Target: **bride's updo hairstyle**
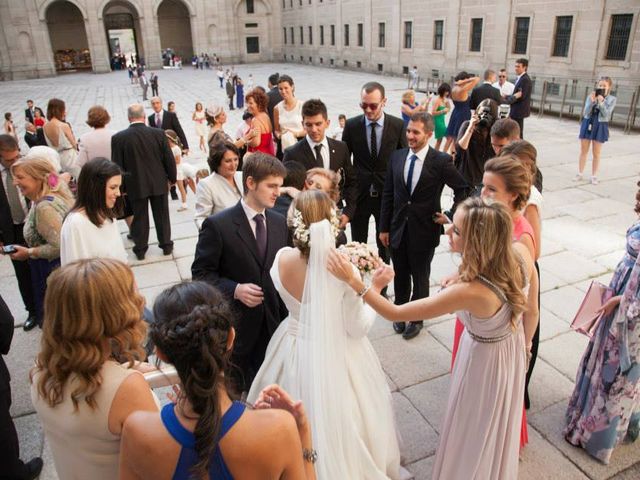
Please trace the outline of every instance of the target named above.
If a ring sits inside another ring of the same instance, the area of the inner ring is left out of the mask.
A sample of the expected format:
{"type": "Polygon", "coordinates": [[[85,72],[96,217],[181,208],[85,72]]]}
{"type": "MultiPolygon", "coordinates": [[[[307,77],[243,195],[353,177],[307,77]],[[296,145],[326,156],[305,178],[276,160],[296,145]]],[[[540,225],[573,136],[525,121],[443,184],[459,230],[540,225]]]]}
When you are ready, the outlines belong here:
{"type": "Polygon", "coordinates": [[[294,199],[291,207],[293,215],[289,215],[288,223],[293,232],[293,244],[301,253],[304,258],[308,259],[310,251],[309,236],[309,228],[311,224],[324,220],[332,221],[335,216],[335,204],[326,193],[320,190],[304,190],[294,199]]]}
{"type": "Polygon", "coordinates": [[[222,383],[230,391],[227,373],[229,368],[232,349],[229,343],[234,319],[231,309],[222,295],[215,287],[201,281],[179,283],[165,290],[156,298],[153,310],[155,320],[150,327],[150,336],[158,351],[159,357],[176,367],[182,385],[180,397],[188,399],[195,413],[199,415],[194,432],[195,440],[195,450],[198,456],[198,461],[193,467],[194,478],[204,478],[209,468],[209,461],[218,443],[217,439],[220,431],[222,414],[219,403],[219,388],[222,383]]]}

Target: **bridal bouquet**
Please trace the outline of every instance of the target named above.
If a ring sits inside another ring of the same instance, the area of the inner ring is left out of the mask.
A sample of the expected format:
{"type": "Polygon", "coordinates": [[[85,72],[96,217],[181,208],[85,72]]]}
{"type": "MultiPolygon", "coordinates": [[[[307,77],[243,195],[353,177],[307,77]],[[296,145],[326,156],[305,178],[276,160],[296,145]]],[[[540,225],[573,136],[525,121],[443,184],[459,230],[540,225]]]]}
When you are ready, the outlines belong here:
{"type": "Polygon", "coordinates": [[[370,277],[376,269],[380,267],[383,263],[375,250],[370,246],[368,244],[356,242],[350,242],[339,247],[338,251],[346,255],[352,264],[356,266],[363,278],[370,277]]]}

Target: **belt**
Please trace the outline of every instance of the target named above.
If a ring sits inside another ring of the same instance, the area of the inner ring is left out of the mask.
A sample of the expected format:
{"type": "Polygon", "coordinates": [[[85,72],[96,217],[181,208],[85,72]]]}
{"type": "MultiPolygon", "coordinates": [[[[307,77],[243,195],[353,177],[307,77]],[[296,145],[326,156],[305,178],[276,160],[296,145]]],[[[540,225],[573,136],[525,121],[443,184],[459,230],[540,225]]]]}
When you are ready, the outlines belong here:
{"type": "Polygon", "coordinates": [[[482,343],[497,343],[502,341],[512,336],[514,332],[508,332],[500,336],[496,337],[483,337],[475,334],[468,330],[467,332],[471,338],[477,342],[482,343]]]}

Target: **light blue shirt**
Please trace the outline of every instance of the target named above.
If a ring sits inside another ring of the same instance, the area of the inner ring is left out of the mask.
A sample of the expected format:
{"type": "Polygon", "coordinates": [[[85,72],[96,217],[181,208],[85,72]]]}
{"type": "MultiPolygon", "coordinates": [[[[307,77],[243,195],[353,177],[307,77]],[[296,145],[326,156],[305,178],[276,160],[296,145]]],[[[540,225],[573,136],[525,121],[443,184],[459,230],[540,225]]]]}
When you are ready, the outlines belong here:
{"type": "Polygon", "coordinates": [[[383,112],[381,117],[375,122],[371,121],[365,116],[366,136],[367,140],[367,144],[370,150],[371,140],[371,129],[370,125],[373,123],[377,123],[376,129],[377,151],[379,155],[381,147],[381,141],[383,133],[384,117],[385,119],[384,112],[383,112]]]}
{"type": "Polygon", "coordinates": [[[412,185],[408,185],[410,194],[412,193],[420,178],[421,173],[427,153],[428,153],[429,147],[428,142],[422,149],[416,152],[410,149],[405,160],[403,176],[406,184],[408,179],[408,175],[411,163],[411,158],[414,154],[418,157],[415,161],[413,173],[412,178],[412,185]]]}

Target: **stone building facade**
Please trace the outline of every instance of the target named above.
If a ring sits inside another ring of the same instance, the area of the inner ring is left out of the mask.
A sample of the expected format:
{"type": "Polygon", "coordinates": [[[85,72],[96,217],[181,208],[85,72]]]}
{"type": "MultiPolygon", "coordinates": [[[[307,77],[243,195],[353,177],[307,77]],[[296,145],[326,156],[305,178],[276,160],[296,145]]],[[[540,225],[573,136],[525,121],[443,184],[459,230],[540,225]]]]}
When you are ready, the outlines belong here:
{"type": "Polygon", "coordinates": [[[526,57],[539,78],[570,79],[589,82],[601,74],[612,76],[617,83],[635,87],[640,81],[640,0],[170,0],[0,0],[0,78],[8,79],[42,77],[67,69],[88,69],[98,73],[109,71],[112,51],[129,42],[150,68],[161,67],[163,50],[169,48],[185,60],[200,52],[218,55],[224,63],[279,61],[298,62],[395,74],[404,74],[416,64],[422,77],[448,78],[462,69],[478,73],[488,67],[511,67],[517,58],[526,57]]]}

